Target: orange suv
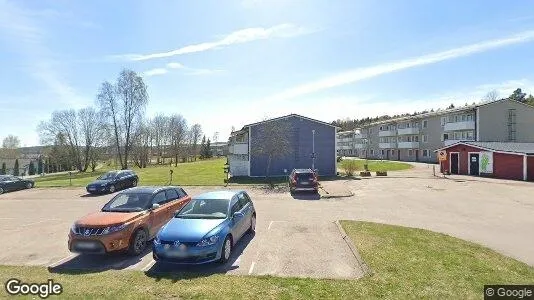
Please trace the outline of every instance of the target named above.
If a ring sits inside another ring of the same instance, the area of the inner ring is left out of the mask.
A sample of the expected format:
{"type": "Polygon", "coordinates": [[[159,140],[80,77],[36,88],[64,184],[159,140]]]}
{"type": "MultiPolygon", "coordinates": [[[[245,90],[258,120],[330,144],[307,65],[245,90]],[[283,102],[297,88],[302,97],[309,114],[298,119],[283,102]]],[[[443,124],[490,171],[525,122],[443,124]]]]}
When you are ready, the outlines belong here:
{"type": "Polygon", "coordinates": [[[69,235],[68,245],[70,252],[83,253],[107,253],[115,251],[126,251],[132,255],[140,255],[146,248],[147,242],[155,236],[161,227],[169,221],[179,209],[190,201],[191,197],[180,187],[136,187],[121,192],[114,197],[98,212],[92,213],[76,221],[71,228],[69,235]]]}

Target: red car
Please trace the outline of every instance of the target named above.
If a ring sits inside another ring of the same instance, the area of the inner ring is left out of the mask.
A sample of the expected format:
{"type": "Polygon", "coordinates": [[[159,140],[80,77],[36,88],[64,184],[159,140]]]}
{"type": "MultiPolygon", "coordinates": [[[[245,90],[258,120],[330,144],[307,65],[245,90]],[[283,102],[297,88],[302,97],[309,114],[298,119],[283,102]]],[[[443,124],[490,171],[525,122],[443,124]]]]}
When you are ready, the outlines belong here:
{"type": "Polygon", "coordinates": [[[289,182],[290,192],[293,193],[299,191],[309,191],[317,193],[318,192],[319,184],[317,174],[313,170],[309,169],[294,169],[291,173],[289,177],[289,182]]]}

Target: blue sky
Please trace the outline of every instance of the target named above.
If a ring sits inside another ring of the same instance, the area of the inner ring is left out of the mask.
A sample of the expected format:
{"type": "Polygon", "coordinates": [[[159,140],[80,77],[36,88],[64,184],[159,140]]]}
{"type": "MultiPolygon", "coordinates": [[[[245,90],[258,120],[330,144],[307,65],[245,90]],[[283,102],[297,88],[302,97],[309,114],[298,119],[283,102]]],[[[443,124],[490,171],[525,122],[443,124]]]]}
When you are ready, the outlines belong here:
{"type": "Polygon", "coordinates": [[[518,87],[534,94],[534,1],[433,1],[279,0],[119,1],[0,1],[0,139],[9,134],[19,135],[24,146],[39,144],[36,128],[39,121],[48,119],[51,112],[58,109],[79,108],[94,104],[97,89],[104,80],[114,80],[122,68],[130,68],[142,74],[149,88],[150,100],[147,114],[180,113],[191,123],[200,123],[209,138],[217,131],[224,141],[233,125],[238,128],[247,123],[291,113],[297,113],[326,121],[348,117],[353,118],[400,113],[446,106],[452,102],[458,105],[482,99],[487,92],[495,89],[503,97],[518,87]]]}

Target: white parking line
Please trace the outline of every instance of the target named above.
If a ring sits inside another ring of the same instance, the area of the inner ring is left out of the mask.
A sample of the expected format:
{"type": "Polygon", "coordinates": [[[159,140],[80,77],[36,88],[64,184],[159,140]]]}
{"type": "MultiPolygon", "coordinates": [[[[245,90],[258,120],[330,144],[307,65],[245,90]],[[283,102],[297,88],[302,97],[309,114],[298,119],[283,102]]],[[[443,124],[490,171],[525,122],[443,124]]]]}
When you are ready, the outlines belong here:
{"type": "Polygon", "coordinates": [[[65,257],[58,261],[49,265],[48,264],[48,268],[53,268],[73,258],[77,256],[77,254],[70,254],[69,256],[65,257]]]}
{"type": "Polygon", "coordinates": [[[268,230],[270,230],[272,226],[275,222],[288,222],[286,221],[270,221],[268,228],[268,230]]]}
{"type": "Polygon", "coordinates": [[[251,266],[250,266],[248,274],[250,274],[248,275],[252,274],[255,264],[255,262],[252,262],[251,266]]]}
{"type": "Polygon", "coordinates": [[[148,271],[156,262],[155,260],[151,259],[151,260],[146,266],[141,269],[144,272],[148,271]]]}

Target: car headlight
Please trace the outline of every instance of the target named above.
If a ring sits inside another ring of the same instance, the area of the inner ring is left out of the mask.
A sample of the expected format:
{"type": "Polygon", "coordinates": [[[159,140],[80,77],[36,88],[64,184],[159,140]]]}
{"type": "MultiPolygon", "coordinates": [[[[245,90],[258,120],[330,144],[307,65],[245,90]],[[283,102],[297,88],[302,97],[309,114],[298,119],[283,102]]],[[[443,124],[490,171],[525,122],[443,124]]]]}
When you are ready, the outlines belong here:
{"type": "Polygon", "coordinates": [[[161,245],[161,241],[159,237],[160,236],[156,236],[153,241],[154,245],[161,245]]]}
{"type": "Polygon", "coordinates": [[[208,238],[203,239],[196,245],[199,247],[204,247],[213,245],[218,242],[219,236],[217,235],[215,235],[208,238]]]}
{"type": "Polygon", "coordinates": [[[72,233],[77,234],[77,229],[76,224],[73,224],[70,229],[72,233]]]}
{"type": "Polygon", "coordinates": [[[107,184],[103,183],[105,184],[101,184],[100,187],[106,187],[107,184]]]}
{"type": "Polygon", "coordinates": [[[121,224],[121,225],[106,227],[102,232],[102,234],[108,234],[120,231],[125,229],[128,226],[125,224],[121,224]]]}

